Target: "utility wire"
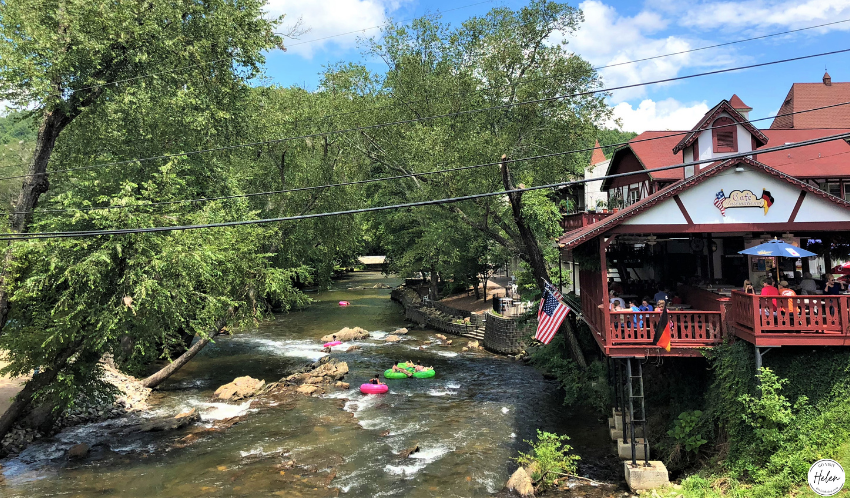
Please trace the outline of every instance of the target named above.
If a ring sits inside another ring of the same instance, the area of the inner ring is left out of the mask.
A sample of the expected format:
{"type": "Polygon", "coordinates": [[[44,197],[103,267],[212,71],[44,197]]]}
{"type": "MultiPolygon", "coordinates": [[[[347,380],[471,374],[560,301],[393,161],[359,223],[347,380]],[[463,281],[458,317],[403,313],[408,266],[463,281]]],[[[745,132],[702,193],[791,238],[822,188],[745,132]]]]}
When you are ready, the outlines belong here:
{"type": "Polygon", "coordinates": [[[190,225],[100,230],[10,234],[0,237],[0,241],[98,236],[163,232],[263,224],[335,216],[356,214],[406,208],[453,203],[509,194],[559,188],[596,181],[669,170],[746,157],[755,154],[762,154],[798,148],[836,140],[850,138],[850,132],[831,136],[782,145],[762,150],[739,153],[725,156],[714,161],[700,160],[646,170],[601,176],[593,178],[561,182],[524,188],[520,188],[448,198],[374,207],[273,218],[190,225]]]}
{"type": "MultiPolygon", "coordinates": [[[[497,161],[473,165],[368,179],[362,180],[286,189],[225,196],[175,200],[143,203],[132,205],[114,205],[99,207],[88,207],[57,209],[42,209],[27,211],[0,212],[4,215],[34,213],[74,213],[101,210],[146,208],[158,206],[191,203],[196,203],[246,198],[272,195],[364,184],[453,172],[480,168],[501,163],[497,161]]],[[[603,145],[560,152],[539,155],[511,160],[506,162],[529,161],[591,151],[608,147],[617,147],[675,137],[690,134],[692,131],[683,131],[660,136],[603,145]]],[[[756,122],[841,106],[850,105],[850,101],[829,105],[750,120],[750,122],[756,122]]],[[[701,130],[706,131],[727,127],[727,125],[707,127],[701,130]]],[[[756,150],[758,155],[763,150],[756,150]]]]}
{"type": "Polygon", "coordinates": [[[563,99],[657,84],[683,80],[779,64],[818,57],[850,52],[850,48],[773,61],[711,71],[638,83],[561,95],[462,111],[363,126],[318,133],[308,134],[284,138],[203,149],[193,151],[111,162],[73,168],[54,170],[41,173],[2,177],[0,180],[17,179],[50,174],[84,170],[155,160],[175,158],[198,154],[275,144],[295,140],[328,136],[342,133],[363,131],[398,125],[421,122],[442,118],[461,116],[488,111],[492,111],[510,108],[523,105],[555,101],[563,99]]]}

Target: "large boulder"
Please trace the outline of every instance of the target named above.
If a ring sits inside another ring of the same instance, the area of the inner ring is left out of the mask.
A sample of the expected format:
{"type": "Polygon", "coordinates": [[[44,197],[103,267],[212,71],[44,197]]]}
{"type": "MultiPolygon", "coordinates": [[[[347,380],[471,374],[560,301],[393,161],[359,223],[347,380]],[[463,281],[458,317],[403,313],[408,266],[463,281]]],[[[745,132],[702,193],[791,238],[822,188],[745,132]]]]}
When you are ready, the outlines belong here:
{"type": "Polygon", "coordinates": [[[332,336],[336,335],[336,340],[343,341],[357,340],[369,337],[369,332],[363,328],[357,327],[352,328],[346,327],[333,334],[326,335],[319,339],[323,342],[330,342],[334,340],[332,336]]]}
{"type": "Polygon", "coordinates": [[[236,401],[253,396],[260,390],[265,383],[265,380],[258,380],[248,376],[244,376],[237,378],[232,382],[218,388],[213,395],[213,399],[224,401],[236,401]]]}
{"type": "Polygon", "coordinates": [[[351,352],[359,349],[359,346],[355,345],[352,345],[348,347],[345,352],[351,352]]]}
{"type": "Polygon", "coordinates": [[[67,455],[68,460],[79,460],[84,458],[88,455],[90,448],[87,444],[81,443],[73,446],[68,450],[67,455]]]}
{"type": "Polygon", "coordinates": [[[440,339],[442,340],[446,340],[448,338],[444,335],[440,334],[436,334],[435,336],[440,339]]]}
{"type": "Polygon", "coordinates": [[[406,328],[399,328],[392,332],[391,333],[391,334],[396,335],[403,335],[408,333],[410,331],[406,328]]]}
{"type": "Polygon", "coordinates": [[[470,340],[467,344],[467,348],[468,348],[471,350],[478,349],[479,347],[479,341],[475,340],[471,341],[470,340]]]}
{"type": "Polygon", "coordinates": [[[386,342],[397,342],[401,341],[401,338],[396,335],[388,335],[385,339],[386,342]]]}
{"type": "Polygon", "coordinates": [[[133,429],[144,432],[159,431],[166,431],[175,430],[187,426],[200,420],[201,418],[197,409],[193,408],[192,409],[172,417],[156,418],[148,421],[133,429]]]}
{"type": "Polygon", "coordinates": [[[299,393],[307,395],[311,395],[315,393],[320,392],[320,388],[314,385],[305,384],[300,386],[295,390],[299,393]]]}
{"type": "Polygon", "coordinates": [[[507,482],[506,487],[511,490],[524,497],[534,496],[534,489],[531,478],[523,467],[519,467],[514,473],[507,482]]]}

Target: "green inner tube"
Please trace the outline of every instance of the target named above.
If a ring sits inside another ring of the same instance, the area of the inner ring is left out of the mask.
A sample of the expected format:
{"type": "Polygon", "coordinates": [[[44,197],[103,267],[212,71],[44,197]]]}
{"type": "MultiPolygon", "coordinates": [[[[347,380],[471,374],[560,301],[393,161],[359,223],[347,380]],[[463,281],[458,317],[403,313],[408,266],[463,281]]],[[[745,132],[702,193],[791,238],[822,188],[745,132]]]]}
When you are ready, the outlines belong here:
{"type": "Polygon", "coordinates": [[[397,372],[395,372],[391,369],[387,369],[384,373],[384,377],[388,379],[399,379],[408,378],[405,374],[397,372]]]}
{"type": "Polygon", "coordinates": [[[413,377],[418,378],[431,378],[435,376],[435,370],[431,369],[433,370],[429,370],[417,372],[413,373],[413,377]]]}

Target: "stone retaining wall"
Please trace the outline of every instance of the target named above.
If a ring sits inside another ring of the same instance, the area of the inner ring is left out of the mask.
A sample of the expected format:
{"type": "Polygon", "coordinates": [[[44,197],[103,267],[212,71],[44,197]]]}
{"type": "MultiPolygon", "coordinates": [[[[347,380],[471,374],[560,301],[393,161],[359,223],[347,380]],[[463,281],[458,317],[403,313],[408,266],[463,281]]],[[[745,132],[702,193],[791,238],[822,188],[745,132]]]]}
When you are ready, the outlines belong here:
{"type": "MultiPolygon", "coordinates": [[[[391,291],[391,298],[405,306],[405,318],[418,324],[424,324],[430,326],[439,331],[456,335],[465,335],[470,331],[475,330],[476,326],[470,312],[464,311],[465,315],[460,317],[471,317],[470,324],[458,324],[446,318],[441,317],[437,314],[453,315],[438,307],[434,307],[437,303],[432,302],[425,306],[421,305],[421,300],[416,292],[406,287],[399,287],[391,291]]],[[[461,310],[443,306],[445,309],[459,311],[461,310]]]]}
{"type": "Polygon", "coordinates": [[[518,320],[500,317],[487,312],[486,315],[484,341],[483,344],[485,349],[495,353],[512,355],[520,353],[525,347],[523,340],[536,326],[535,321],[529,321],[520,329],[518,320]]]}

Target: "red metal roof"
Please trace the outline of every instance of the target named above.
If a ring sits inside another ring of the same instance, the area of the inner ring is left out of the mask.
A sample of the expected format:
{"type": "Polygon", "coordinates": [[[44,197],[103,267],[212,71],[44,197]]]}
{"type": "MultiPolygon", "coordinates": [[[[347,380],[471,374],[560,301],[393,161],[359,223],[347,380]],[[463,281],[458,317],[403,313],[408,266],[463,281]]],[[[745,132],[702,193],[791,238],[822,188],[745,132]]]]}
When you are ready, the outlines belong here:
{"type": "Polygon", "coordinates": [[[734,94],[729,100],[730,105],[737,110],[750,111],[753,109],[747,105],[736,95],[738,94],[734,94]]]}
{"type": "Polygon", "coordinates": [[[850,203],[814,187],[809,184],[760,162],[745,157],[728,159],[706,168],[699,174],[679,181],[633,204],[610,217],[580,229],[568,232],[558,239],[559,246],[571,249],[619,225],[625,221],[692,186],[701,182],[736,165],[743,163],[758,168],[771,175],[792,184],[813,194],[850,209],[850,203]]]}
{"type": "MultiPolygon", "coordinates": [[[[788,150],[762,154],[757,154],[758,161],[789,175],[799,178],[833,178],[850,176],[850,144],[845,140],[836,140],[828,142],[788,150]]],[[[846,129],[773,129],[763,131],[770,139],[773,146],[813,139],[850,131],[850,127],[846,129]]]]}
{"type": "Polygon", "coordinates": [[[591,166],[597,164],[606,160],[606,158],[597,138],[594,148],[590,162],[591,166]]]}
{"type": "Polygon", "coordinates": [[[767,137],[758,129],[754,126],[731,105],[729,101],[723,100],[713,108],[707,112],[697,125],[673,148],[673,153],[677,153],[689,146],[696,140],[702,131],[712,126],[715,119],[720,113],[725,112],[730,115],[732,119],[749,131],[755,139],[758,147],[768,143],[767,137]]]}
{"type": "Polygon", "coordinates": [[[777,116],[771,125],[769,129],[803,129],[832,127],[833,128],[850,128],[850,105],[841,106],[803,113],[799,113],[801,111],[850,101],[850,82],[835,82],[828,85],[820,83],[797,83],[793,84],[778,114],[797,113],[789,116],[777,116]]]}

